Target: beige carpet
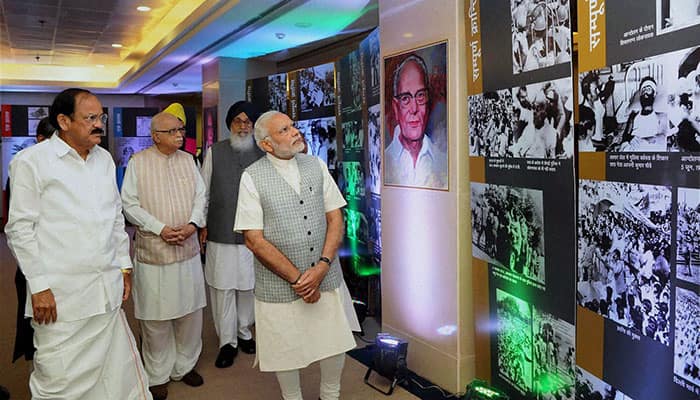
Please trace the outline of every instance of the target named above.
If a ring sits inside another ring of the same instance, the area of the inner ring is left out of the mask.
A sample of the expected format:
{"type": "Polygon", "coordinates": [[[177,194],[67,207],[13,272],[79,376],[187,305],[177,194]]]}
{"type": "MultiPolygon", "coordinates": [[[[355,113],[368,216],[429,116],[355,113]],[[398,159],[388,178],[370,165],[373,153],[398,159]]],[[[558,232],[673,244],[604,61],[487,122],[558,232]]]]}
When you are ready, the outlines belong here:
{"type": "MultiPolygon", "coordinates": [[[[253,400],[281,399],[280,392],[274,374],[260,372],[252,367],[253,356],[240,353],[232,367],[225,369],[217,369],[213,364],[218,352],[218,343],[211,318],[211,311],[207,307],[204,312],[203,343],[203,350],[197,369],[204,379],[206,384],[198,388],[191,388],[179,382],[170,383],[168,399],[177,400],[203,399],[210,400],[226,399],[253,400]]],[[[0,384],[10,389],[11,399],[30,399],[28,384],[30,364],[22,359],[13,364],[11,362],[15,331],[15,319],[17,302],[14,285],[14,276],[16,265],[6,245],[5,234],[0,236],[0,327],[0,384]]],[[[364,384],[363,379],[366,367],[350,357],[346,357],[345,369],[343,374],[341,399],[360,400],[383,399],[388,398],[364,384]]],[[[304,398],[308,400],[317,400],[320,375],[318,365],[314,364],[301,373],[304,398]]],[[[399,400],[418,399],[401,388],[397,388],[390,399],[399,400]]],[[[138,339],[137,325],[133,317],[133,305],[130,300],[124,306],[135,334],[138,339]]],[[[366,320],[364,328],[370,332],[376,332],[377,327],[372,320],[366,320]]],[[[380,379],[376,383],[386,383],[380,379]]]]}

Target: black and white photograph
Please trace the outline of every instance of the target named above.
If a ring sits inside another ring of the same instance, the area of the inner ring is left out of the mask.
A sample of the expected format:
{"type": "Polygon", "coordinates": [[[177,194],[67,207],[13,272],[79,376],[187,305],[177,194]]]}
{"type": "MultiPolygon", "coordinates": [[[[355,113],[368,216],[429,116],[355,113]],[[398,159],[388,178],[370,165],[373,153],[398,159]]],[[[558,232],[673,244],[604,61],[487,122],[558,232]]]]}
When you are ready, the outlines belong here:
{"type": "Polygon", "coordinates": [[[611,152],[700,152],[700,48],[692,48],[582,73],[579,77],[579,120],[575,128],[580,152],[606,151],[611,152]]]}
{"type": "Polygon", "coordinates": [[[623,393],[582,368],[577,366],[576,369],[576,400],[634,400],[623,393]]]}
{"type": "Polygon", "coordinates": [[[305,139],[307,146],[307,154],[313,155],[322,159],[326,164],[330,170],[336,169],[337,159],[336,132],[336,121],[335,117],[328,117],[326,118],[319,118],[308,120],[297,121],[295,124],[305,139]]]}
{"type": "Polygon", "coordinates": [[[512,88],[513,113],[512,118],[512,138],[508,140],[507,157],[525,158],[568,159],[573,157],[574,147],[574,136],[572,131],[573,121],[573,111],[572,104],[573,96],[571,78],[561,79],[512,88]]]}
{"type": "Polygon", "coordinates": [[[268,88],[268,97],[269,109],[279,111],[286,114],[287,112],[287,77],[286,73],[278,74],[267,76],[268,88]]]}
{"type": "Polygon", "coordinates": [[[299,81],[301,113],[316,114],[322,109],[326,109],[330,107],[328,115],[332,115],[334,112],[333,108],[335,104],[334,71],[334,63],[329,63],[304,69],[299,71],[298,76],[299,81]]]}
{"type": "Polygon", "coordinates": [[[379,195],[381,191],[381,136],[379,127],[380,121],[380,105],[378,104],[368,108],[368,138],[369,168],[369,185],[371,193],[379,195]]]}
{"type": "Polygon", "coordinates": [[[361,42],[360,47],[362,51],[365,79],[364,77],[366,100],[369,105],[379,104],[380,98],[380,60],[379,37],[379,29],[377,28],[371,33],[361,42]]]}
{"type": "Polygon", "coordinates": [[[565,400],[574,400],[575,375],[575,329],[573,325],[550,314],[543,312],[533,307],[533,381],[533,391],[537,393],[547,393],[552,399],[565,400]]]}
{"type": "Polygon", "coordinates": [[[26,132],[28,136],[36,136],[37,127],[39,123],[43,118],[48,117],[49,113],[49,107],[27,107],[28,114],[27,127],[27,132],[26,132]]]}
{"type": "Polygon", "coordinates": [[[676,292],[675,327],[675,332],[674,341],[675,345],[674,354],[674,374],[700,387],[700,296],[692,291],[680,288],[677,288],[676,292]]]}
{"type": "Polygon", "coordinates": [[[347,119],[343,118],[342,121],[343,145],[343,150],[344,154],[358,153],[363,151],[364,147],[364,131],[362,125],[361,120],[348,117],[347,119]]]}
{"type": "Polygon", "coordinates": [[[671,290],[671,228],[672,218],[671,205],[672,193],[669,187],[619,182],[580,180],[579,186],[577,296],[579,304],[623,326],[668,346],[670,329],[669,318],[671,290]]]}
{"type": "Polygon", "coordinates": [[[519,298],[499,289],[496,289],[497,339],[497,362],[499,376],[511,384],[523,394],[530,392],[532,388],[532,375],[533,371],[532,348],[533,344],[531,322],[532,324],[532,314],[530,304],[519,298]]]}
{"type": "Polygon", "coordinates": [[[348,200],[352,199],[354,200],[358,200],[365,197],[366,190],[365,189],[365,174],[361,163],[356,161],[344,161],[342,164],[344,177],[346,182],[344,196],[348,200]]]}
{"type": "Polygon", "coordinates": [[[517,187],[486,184],[471,182],[472,248],[473,256],[537,282],[545,285],[545,256],[543,202],[542,191],[517,187]]]}
{"type": "Polygon", "coordinates": [[[370,204],[368,208],[369,220],[369,240],[373,247],[372,248],[374,254],[381,255],[382,250],[381,235],[381,201],[380,197],[376,195],[371,195],[370,204]]]}
{"type": "Polygon", "coordinates": [[[657,34],[662,34],[672,32],[695,25],[700,24],[700,0],[656,0],[656,20],[657,34]]]}
{"type": "Polygon", "coordinates": [[[7,180],[9,176],[9,166],[10,162],[14,156],[16,154],[22,150],[35,144],[36,142],[36,137],[18,136],[12,137],[10,136],[2,137],[1,153],[2,151],[2,188],[6,187],[7,180]]]}
{"type": "Polygon", "coordinates": [[[338,60],[338,76],[339,92],[341,108],[341,113],[351,113],[360,111],[362,104],[362,81],[360,57],[360,51],[356,50],[338,60]]]}
{"type": "Polygon", "coordinates": [[[368,222],[366,216],[361,211],[350,209],[346,207],[342,209],[345,219],[346,235],[349,240],[365,243],[368,236],[368,222]]]}
{"type": "Polygon", "coordinates": [[[679,279],[693,283],[700,286],[700,189],[678,188],[678,204],[677,235],[676,276],[679,279]]]}
{"type": "Polygon", "coordinates": [[[512,34],[512,51],[513,73],[517,74],[568,62],[570,62],[572,52],[570,23],[570,9],[571,5],[569,0],[511,0],[512,34]]]}
{"type": "Polygon", "coordinates": [[[509,148],[513,143],[513,101],[510,88],[502,90],[469,96],[468,103],[469,113],[469,155],[487,157],[507,157],[509,148]]]}
{"type": "Polygon", "coordinates": [[[152,116],[136,116],[136,131],[134,136],[145,137],[151,137],[151,122],[152,116]]]}

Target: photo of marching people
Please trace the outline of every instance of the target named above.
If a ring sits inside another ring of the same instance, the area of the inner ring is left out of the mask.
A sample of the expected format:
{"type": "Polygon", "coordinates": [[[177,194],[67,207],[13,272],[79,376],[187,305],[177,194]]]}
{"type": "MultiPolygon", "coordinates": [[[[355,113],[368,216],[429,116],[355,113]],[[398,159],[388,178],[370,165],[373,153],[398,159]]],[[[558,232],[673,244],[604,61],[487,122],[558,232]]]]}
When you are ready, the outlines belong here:
{"type": "Polygon", "coordinates": [[[346,184],[345,186],[344,197],[348,200],[352,199],[357,200],[365,197],[366,190],[365,189],[365,175],[361,163],[356,161],[342,161],[343,174],[346,184]]]}
{"type": "Polygon", "coordinates": [[[676,276],[680,279],[700,285],[700,189],[678,188],[678,202],[677,237],[676,276]]]}
{"type": "Polygon", "coordinates": [[[661,34],[670,32],[696,25],[700,23],[700,0],[656,0],[656,18],[657,34],[661,34]]]}
{"type": "Polygon", "coordinates": [[[268,83],[268,95],[269,109],[276,110],[286,114],[287,112],[287,78],[286,73],[280,73],[282,74],[271,75],[267,77],[268,83]]]}
{"type": "Polygon", "coordinates": [[[565,159],[573,157],[574,147],[574,139],[572,130],[573,122],[573,112],[572,103],[573,97],[571,79],[565,78],[556,80],[512,88],[513,109],[512,138],[509,139],[506,156],[520,158],[551,158],[565,159]]]}
{"type": "Polygon", "coordinates": [[[570,22],[570,0],[511,0],[513,73],[517,74],[563,63],[570,62],[572,52],[570,22]]]}
{"type": "Polygon", "coordinates": [[[379,126],[380,120],[380,104],[378,104],[368,108],[368,142],[369,162],[370,192],[379,195],[381,191],[381,138],[379,126]]]}
{"type": "Polygon", "coordinates": [[[680,288],[676,289],[676,307],[675,328],[674,373],[700,388],[700,296],[692,291],[680,288]]]}
{"type": "Polygon", "coordinates": [[[575,330],[574,326],[547,313],[541,312],[533,307],[533,357],[534,361],[533,368],[533,391],[537,393],[548,393],[548,398],[562,400],[574,400],[575,372],[575,330]]]}
{"type": "Polygon", "coordinates": [[[671,287],[670,275],[671,237],[671,191],[668,187],[616,182],[581,180],[579,186],[577,300],[579,304],[638,333],[668,346],[670,329],[669,318],[671,287]]]}
{"type": "Polygon", "coordinates": [[[472,246],[473,256],[545,285],[545,256],[543,206],[543,196],[541,191],[537,190],[506,186],[476,183],[471,182],[472,246]]]}
{"type": "Polygon", "coordinates": [[[532,314],[528,303],[500,289],[496,289],[497,321],[497,359],[499,376],[511,384],[523,394],[531,392],[532,388],[533,358],[533,342],[531,332],[532,314]]]}
{"type": "Polygon", "coordinates": [[[579,120],[575,128],[580,152],[606,151],[611,152],[700,152],[700,56],[700,48],[692,48],[582,73],[579,77],[579,120]]]}
{"type": "Polygon", "coordinates": [[[509,146],[513,144],[513,102],[510,88],[498,91],[469,96],[468,102],[469,114],[469,130],[470,134],[469,143],[469,156],[495,157],[507,157],[509,146]]]}
{"type": "Polygon", "coordinates": [[[582,368],[577,366],[576,371],[576,400],[634,400],[626,395],[582,368]]]}
{"type": "Polygon", "coordinates": [[[336,136],[336,121],[335,117],[330,117],[326,118],[320,118],[309,120],[297,121],[295,124],[304,137],[308,149],[307,154],[317,156],[323,160],[331,171],[336,169],[337,159],[336,136]]]}
{"type": "MultiPolygon", "coordinates": [[[[334,79],[334,63],[329,63],[300,70],[298,75],[300,92],[301,113],[315,113],[324,108],[328,107],[332,108],[335,104],[334,79]]],[[[331,108],[330,113],[334,113],[331,108]]]]}

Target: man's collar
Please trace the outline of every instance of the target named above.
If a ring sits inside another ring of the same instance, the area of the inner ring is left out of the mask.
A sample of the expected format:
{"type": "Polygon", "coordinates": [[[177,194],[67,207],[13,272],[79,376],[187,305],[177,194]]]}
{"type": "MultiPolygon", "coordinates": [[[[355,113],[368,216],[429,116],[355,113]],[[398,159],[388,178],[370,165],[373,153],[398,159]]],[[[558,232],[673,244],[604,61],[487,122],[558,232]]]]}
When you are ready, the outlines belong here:
{"type": "MultiPolygon", "coordinates": [[[[433,158],[432,141],[428,135],[424,133],[423,136],[421,148],[418,155],[417,159],[420,159],[422,156],[427,155],[433,158]]],[[[401,126],[397,125],[394,131],[394,137],[391,143],[395,142],[399,149],[399,156],[402,152],[406,152],[408,151],[401,143],[399,136],[401,133],[400,127],[401,126]]]]}

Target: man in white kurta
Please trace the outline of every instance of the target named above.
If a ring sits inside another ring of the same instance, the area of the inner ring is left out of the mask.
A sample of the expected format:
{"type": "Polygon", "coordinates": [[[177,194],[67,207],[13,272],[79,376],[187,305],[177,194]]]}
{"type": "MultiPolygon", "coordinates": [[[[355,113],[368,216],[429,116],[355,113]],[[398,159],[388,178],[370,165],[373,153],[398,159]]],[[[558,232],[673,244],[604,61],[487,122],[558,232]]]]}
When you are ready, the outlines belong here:
{"type": "Polygon", "coordinates": [[[200,240],[202,248],[206,245],[205,279],[209,287],[210,299],[210,306],[216,332],[219,339],[219,353],[215,361],[215,367],[226,368],[232,365],[239,349],[248,354],[255,353],[255,343],[251,329],[254,319],[254,285],[253,254],[245,247],[243,235],[233,231],[235,213],[240,180],[243,170],[265,154],[255,145],[252,129],[257,113],[251,103],[244,101],[235,102],[229,109],[225,120],[231,133],[228,139],[216,143],[207,150],[201,172],[205,183],[207,204],[205,208],[206,227],[200,231],[200,240]]]}
{"type": "Polygon", "coordinates": [[[271,110],[259,118],[255,126],[255,136],[258,146],[268,154],[250,166],[242,175],[234,230],[244,232],[246,243],[256,257],[255,311],[258,348],[257,355],[261,371],[275,371],[284,400],[302,400],[298,370],[320,360],[321,372],[320,399],[325,400],[338,399],[340,394],[340,380],[344,362],[344,353],[355,346],[349,320],[357,321],[344,306],[348,299],[336,253],[343,234],[341,207],[346,204],[326,167],[318,158],[301,154],[304,145],[299,132],[287,115],[271,110]],[[276,184],[260,185],[267,180],[276,184]],[[287,223],[292,220],[299,223],[287,223]]]}
{"type": "Polygon", "coordinates": [[[11,189],[12,195],[6,232],[9,246],[26,276],[28,296],[25,312],[32,320],[36,350],[29,384],[33,399],[151,399],[148,383],[136,344],[121,307],[122,302],[128,298],[131,286],[129,248],[116,181],[115,166],[109,153],[99,146],[106,122],[106,116],[97,97],[88,91],[80,89],[68,89],[57,95],[50,109],[50,121],[59,130],[52,138],[19,153],[10,164],[11,189]]]}
{"type": "Polygon", "coordinates": [[[154,145],[134,155],[128,164],[122,188],[122,199],[127,219],[137,227],[135,246],[134,293],[135,316],[140,321],[143,339],[144,366],[148,374],[154,399],[166,399],[169,380],[180,380],[191,386],[200,386],[204,381],[194,369],[202,349],[202,309],[206,304],[203,274],[196,231],[198,226],[204,224],[204,184],[191,156],[180,150],[185,134],[183,122],[169,113],[159,113],[151,120],[151,129],[154,145]]]}

